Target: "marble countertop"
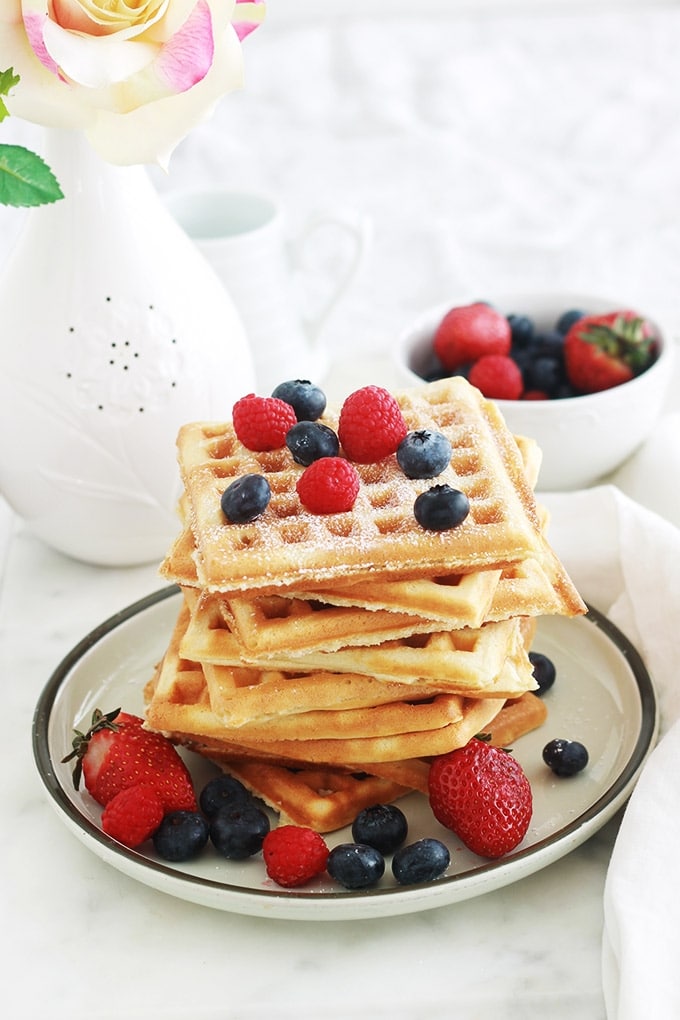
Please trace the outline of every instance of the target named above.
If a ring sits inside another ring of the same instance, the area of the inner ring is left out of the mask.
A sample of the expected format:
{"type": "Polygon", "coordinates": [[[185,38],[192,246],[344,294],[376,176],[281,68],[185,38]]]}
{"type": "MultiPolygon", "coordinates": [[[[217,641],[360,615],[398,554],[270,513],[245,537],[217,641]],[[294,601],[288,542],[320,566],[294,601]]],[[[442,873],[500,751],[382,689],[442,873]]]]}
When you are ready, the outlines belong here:
{"type": "MultiPolygon", "coordinates": [[[[434,24],[406,18],[321,24],[276,22],[250,48],[247,87],[178,149],[170,176],[156,175],[159,190],[187,186],[261,187],[281,195],[294,226],[319,202],[342,202],[371,216],[375,241],[363,274],[329,323],[326,342],[368,380],[406,321],[452,293],[548,287],[621,295],[677,324],[677,269],[680,264],[680,218],[677,205],[680,83],[678,5],[622,5],[624,10],[554,11],[545,16],[487,12],[482,19],[463,12],[434,24]]],[[[68,559],[41,544],[0,500],[0,659],[5,713],[0,855],[3,950],[0,956],[0,1006],[16,1020],[137,1018],[206,1020],[303,1017],[355,1018],[503,1020],[604,1020],[601,980],[602,892],[619,817],[570,855],[516,884],[452,906],[392,919],[325,923],[262,920],[200,907],[153,891],[106,865],[70,834],[48,805],[31,757],[31,725],[35,704],[52,671],[77,641],[109,615],[162,586],[155,565],[105,570],[68,559]]],[[[6,255],[19,218],[2,209],[0,255],[6,255]]]]}

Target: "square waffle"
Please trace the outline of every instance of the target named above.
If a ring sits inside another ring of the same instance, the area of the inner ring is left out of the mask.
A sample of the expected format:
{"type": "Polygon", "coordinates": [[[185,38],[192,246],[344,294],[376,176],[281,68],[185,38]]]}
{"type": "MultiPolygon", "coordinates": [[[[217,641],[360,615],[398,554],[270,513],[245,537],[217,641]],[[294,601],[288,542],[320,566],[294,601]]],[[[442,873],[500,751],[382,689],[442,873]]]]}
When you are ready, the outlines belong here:
{"type": "MultiPolygon", "coordinates": [[[[182,605],[159,673],[154,680],[155,697],[148,711],[149,722],[159,730],[171,730],[178,727],[177,719],[172,715],[174,704],[183,704],[186,699],[200,706],[197,693],[202,695],[219,723],[220,732],[224,727],[233,728],[283,717],[339,709],[359,709],[392,704],[396,702],[430,698],[441,692],[428,683],[409,685],[385,682],[357,674],[335,674],[326,672],[284,671],[268,668],[215,666],[205,662],[199,663],[180,656],[180,645],[188,625],[190,617],[188,606],[182,605]]],[[[214,723],[211,716],[206,718],[206,725],[214,723]]]]}
{"type": "Polygon", "coordinates": [[[196,600],[189,623],[180,643],[180,654],[184,658],[205,664],[233,667],[255,666],[261,669],[342,674],[357,674],[395,683],[429,685],[433,691],[459,693],[468,696],[513,697],[533,688],[532,668],[525,649],[521,622],[519,618],[487,624],[480,628],[467,628],[414,635],[408,638],[386,641],[378,645],[347,647],[330,652],[312,651],[293,655],[282,652],[259,657],[252,655],[240,645],[221,609],[219,600],[210,606],[211,596],[196,600]],[[508,667],[509,662],[515,666],[511,672],[508,667]]]}
{"type": "MultiPolygon", "coordinates": [[[[290,768],[265,762],[247,761],[239,762],[227,761],[223,767],[279,814],[281,824],[293,824],[310,827],[321,833],[330,832],[351,824],[361,810],[376,804],[389,803],[411,792],[411,789],[387,778],[324,767],[290,768]]],[[[213,760],[219,763],[220,757],[218,751],[213,760]]]]}
{"type": "MultiPolygon", "coordinates": [[[[178,438],[179,461],[186,494],[187,516],[196,543],[195,564],[198,583],[201,589],[231,593],[316,587],[328,581],[372,576],[377,571],[392,577],[426,576],[433,572],[460,573],[506,565],[542,552],[542,541],[533,491],[526,476],[521,452],[496,406],[461,378],[453,378],[396,395],[409,429],[430,428],[444,433],[452,444],[451,463],[436,479],[463,491],[470,501],[470,514],[460,526],[445,532],[429,532],[418,525],[412,512],[415,496],[432,485],[431,480],[410,480],[401,472],[394,457],[369,465],[355,465],[362,481],[353,511],[320,516],[302,508],[294,486],[302,471],[286,448],[266,453],[253,453],[241,446],[230,423],[192,423],[181,428],[178,438]],[[223,490],[237,477],[251,471],[265,475],[273,494],[269,506],[257,520],[243,525],[227,523],[219,505],[223,490]]],[[[338,419],[329,411],[322,421],[335,428],[338,419]]]]}
{"type": "MultiPolygon", "coordinates": [[[[224,725],[212,711],[207,683],[200,684],[201,665],[166,658],[153,683],[147,685],[147,725],[212,758],[217,753],[225,760],[263,760],[269,763],[295,765],[323,764],[344,768],[361,765],[369,770],[371,762],[384,762],[442,754],[464,743],[487,725],[502,708],[505,699],[459,699],[455,712],[456,720],[438,719],[436,727],[411,732],[400,727],[398,733],[344,736],[340,731],[332,737],[290,737],[262,738],[262,726],[230,728],[224,725]]],[[[274,729],[280,720],[271,719],[274,729]]]]}

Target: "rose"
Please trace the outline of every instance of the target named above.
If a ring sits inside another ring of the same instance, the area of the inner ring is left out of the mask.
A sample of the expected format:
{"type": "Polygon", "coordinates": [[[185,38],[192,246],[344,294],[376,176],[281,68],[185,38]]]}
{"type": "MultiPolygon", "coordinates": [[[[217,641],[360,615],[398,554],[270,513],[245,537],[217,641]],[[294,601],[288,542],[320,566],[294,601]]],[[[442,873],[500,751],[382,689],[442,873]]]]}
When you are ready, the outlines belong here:
{"type": "Polygon", "coordinates": [[[264,0],[44,0],[2,0],[0,12],[0,69],[12,67],[21,81],[6,100],[9,113],[39,124],[84,130],[93,147],[109,162],[121,164],[156,162],[166,165],[173,149],[193,126],[208,115],[222,95],[242,86],[241,40],[263,19],[264,0]]]}

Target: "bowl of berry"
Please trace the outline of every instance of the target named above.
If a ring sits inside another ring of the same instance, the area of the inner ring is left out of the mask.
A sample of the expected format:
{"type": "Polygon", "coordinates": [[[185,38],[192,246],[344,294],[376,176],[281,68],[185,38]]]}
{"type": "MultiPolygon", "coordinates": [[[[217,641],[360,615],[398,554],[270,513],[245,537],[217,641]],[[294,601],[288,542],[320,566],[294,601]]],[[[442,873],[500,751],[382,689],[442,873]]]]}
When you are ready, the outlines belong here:
{"type": "Polygon", "coordinates": [[[617,469],[650,436],[660,416],[672,374],[673,346],[669,335],[651,316],[616,300],[571,293],[506,295],[475,301],[453,301],[429,310],[405,331],[396,350],[396,367],[405,386],[461,373],[486,396],[497,402],[511,431],[535,439],[544,453],[537,487],[544,491],[564,491],[590,486],[617,469]]]}

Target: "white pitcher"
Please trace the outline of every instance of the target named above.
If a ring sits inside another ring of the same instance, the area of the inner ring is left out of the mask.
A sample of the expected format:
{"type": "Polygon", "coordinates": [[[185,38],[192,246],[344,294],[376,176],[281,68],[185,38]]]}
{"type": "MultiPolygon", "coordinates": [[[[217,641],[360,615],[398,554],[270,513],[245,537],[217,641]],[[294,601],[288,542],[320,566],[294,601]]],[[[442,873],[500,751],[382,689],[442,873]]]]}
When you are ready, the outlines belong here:
{"type": "Polygon", "coordinates": [[[283,210],[277,200],[266,194],[215,189],[174,191],[165,197],[167,207],[219,276],[233,301],[244,325],[255,369],[258,392],[266,395],[280,382],[293,378],[304,378],[321,383],[329,365],[321,334],[329,314],[355,277],[366,252],[370,230],[366,219],[345,211],[323,210],[310,217],[299,236],[288,238],[283,210]],[[330,245],[334,262],[341,263],[332,280],[318,281],[326,292],[317,300],[311,300],[315,246],[324,247],[324,262],[330,245]],[[317,304],[314,309],[305,309],[305,304],[317,304]]]}

